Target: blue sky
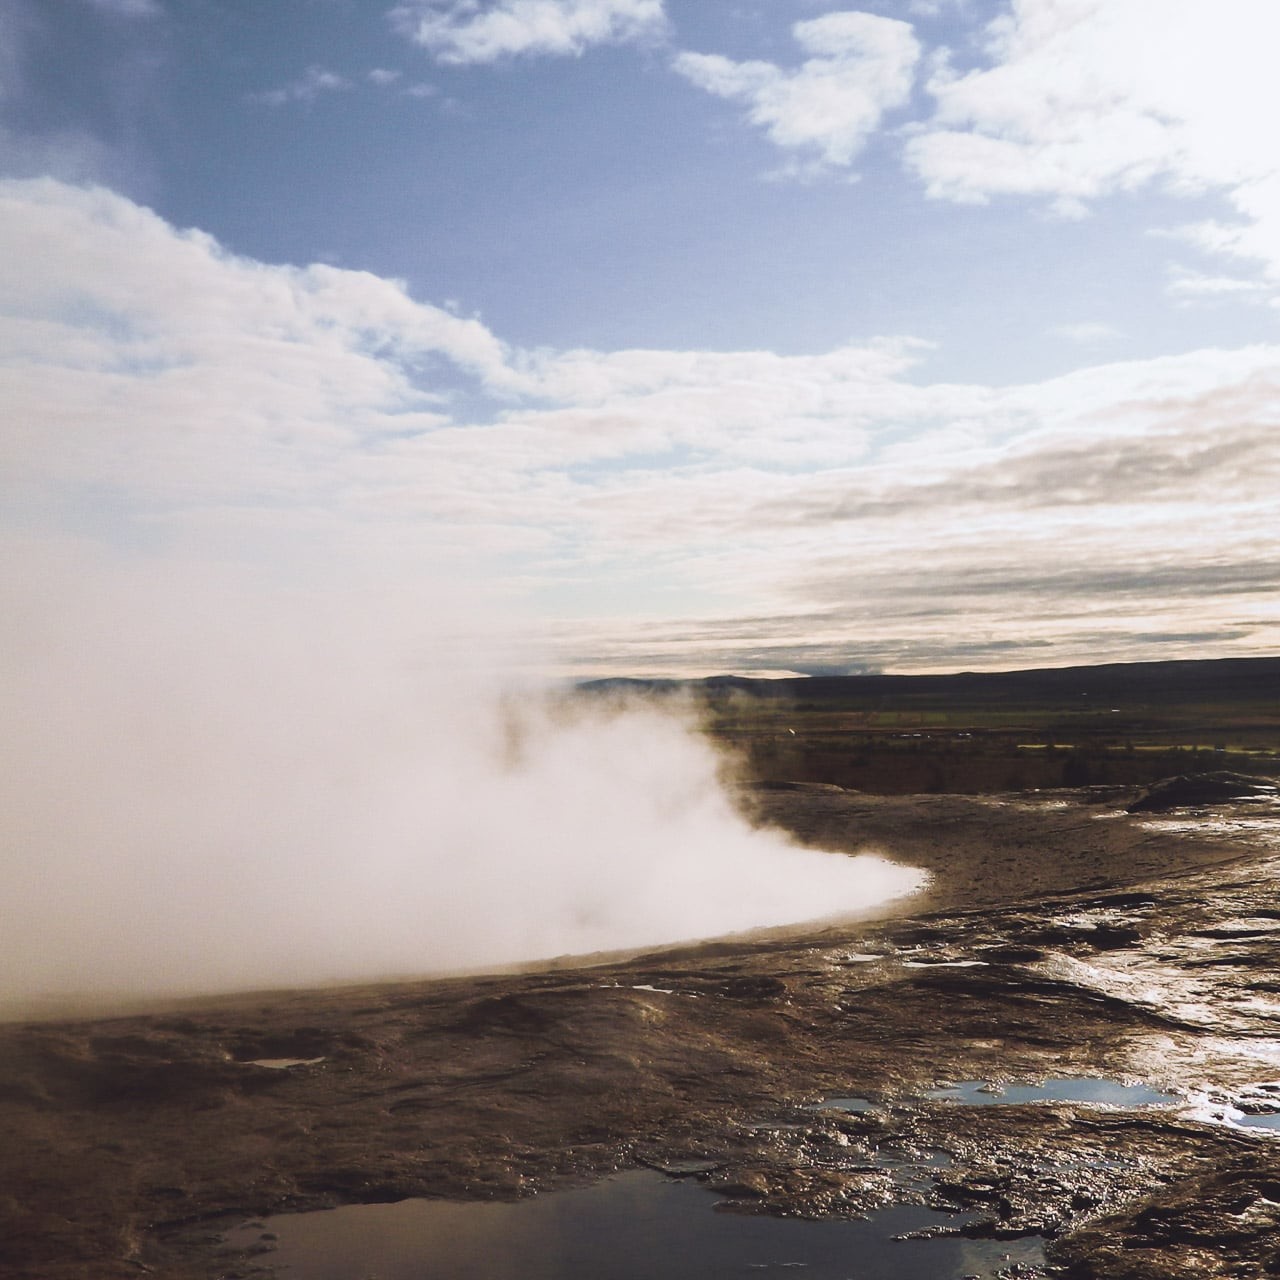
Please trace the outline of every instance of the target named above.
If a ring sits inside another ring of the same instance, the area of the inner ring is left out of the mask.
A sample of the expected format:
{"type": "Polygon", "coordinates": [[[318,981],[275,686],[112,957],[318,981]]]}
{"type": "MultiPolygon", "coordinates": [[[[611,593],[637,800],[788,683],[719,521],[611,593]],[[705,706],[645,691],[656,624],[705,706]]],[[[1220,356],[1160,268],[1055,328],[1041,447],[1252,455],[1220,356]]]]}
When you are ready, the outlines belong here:
{"type": "Polygon", "coordinates": [[[461,589],[539,643],[543,668],[573,674],[983,669],[1277,651],[1280,155],[1270,135],[1280,100],[1272,65],[1280,14],[1262,0],[917,0],[842,8],[806,0],[320,0],[0,0],[0,290],[8,558],[50,582],[146,567],[231,571],[340,590],[373,581],[405,598],[461,589]]]}

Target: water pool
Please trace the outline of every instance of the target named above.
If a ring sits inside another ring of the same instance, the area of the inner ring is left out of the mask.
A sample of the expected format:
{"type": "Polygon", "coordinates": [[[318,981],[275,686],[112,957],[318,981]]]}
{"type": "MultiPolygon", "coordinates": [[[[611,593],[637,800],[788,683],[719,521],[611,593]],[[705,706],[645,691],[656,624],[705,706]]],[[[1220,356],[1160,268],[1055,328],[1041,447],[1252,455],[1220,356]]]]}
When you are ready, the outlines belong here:
{"type": "Polygon", "coordinates": [[[958,1236],[897,1241],[893,1237],[938,1224],[959,1225],[965,1217],[911,1205],[893,1206],[860,1220],[816,1221],[716,1212],[714,1194],[696,1183],[644,1171],[619,1175],[586,1189],[544,1194],[513,1203],[462,1203],[419,1199],[282,1216],[237,1228],[227,1242],[243,1250],[268,1241],[272,1250],[259,1259],[277,1269],[282,1280],[573,1280],[716,1280],[780,1272],[822,1280],[950,1280],[971,1276],[992,1277],[1015,1261],[1030,1267],[1044,1262],[1039,1238],[1004,1241],[970,1240],[958,1236]]]}

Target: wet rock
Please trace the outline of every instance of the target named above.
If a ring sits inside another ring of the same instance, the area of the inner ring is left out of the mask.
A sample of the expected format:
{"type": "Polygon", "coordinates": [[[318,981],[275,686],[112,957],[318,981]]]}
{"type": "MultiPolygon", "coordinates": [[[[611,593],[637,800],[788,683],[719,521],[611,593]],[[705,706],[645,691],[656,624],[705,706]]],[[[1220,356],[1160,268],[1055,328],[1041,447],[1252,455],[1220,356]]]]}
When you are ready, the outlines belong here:
{"type": "Polygon", "coordinates": [[[1006,943],[999,945],[981,948],[976,953],[978,957],[992,964],[1020,965],[1034,963],[1044,959],[1047,953],[1042,948],[1018,943],[1006,943]]]}
{"type": "Polygon", "coordinates": [[[1078,925],[1058,924],[1028,932],[1026,940],[1045,948],[1064,947],[1100,951],[1120,950],[1137,945],[1141,939],[1141,931],[1131,925],[1103,923],[1083,923],[1078,925]]]}
{"type": "Polygon", "coordinates": [[[745,1171],[736,1179],[715,1182],[715,1189],[718,1193],[732,1199],[758,1199],[768,1196],[770,1189],[769,1178],[761,1171],[745,1171]]]}
{"type": "Polygon", "coordinates": [[[670,1178],[679,1179],[692,1178],[701,1180],[723,1169],[723,1163],[716,1160],[693,1158],[670,1160],[661,1160],[647,1159],[638,1155],[637,1159],[638,1163],[662,1173],[670,1178]]]}
{"type": "Polygon", "coordinates": [[[835,848],[870,842],[934,872],[931,895],[885,919],[759,940],[733,940],[596,966],[223,1002],[171,1015],[0,1029],[0,1236],[0,1272],[21,1280],[119,1279],[146,1264],[165,1276],[206,1278],[252,1267],[217,1253],[221,1218],[415,1195],[504,1199],[581,1183],[641,1163],[714,1184],[741,1211],[846,1217],[898,1202],[960,1204],[990,1237],[1043,1234],[1080,1277],[1225,1274],[1218,1262],[1264,1275],[1280,1251],[1271,1201],[1280,1195],[1280,1142],[1160,1111],[1130,1112],[1068,1103],[969,1107],[926,1099],[944,1081],[1038,1082],[1055,1075],[1138,1079],[1188,1093],[1213,1085],[1222,1111],[1233,1097],[1265,1110],[1274,1071],[1258,1053],[1275,1039],[1275,1002],[1264,998],[1280,961],[1280,935],[1258,923],[1280,918],[1280,863],[1234,834],[1150,831],[1150,823],[1053,801],[877,798],[777,792],[771,810],[835,848]],[[1199,1271],[1105,1270],[1175,1254],[1189,1247],[1199,1271]],[[858,1114],[814,1110],[817,1098],[872,1097],[877,1105],[858,1114]],[[324,1057],[323,1067],[275,1071],[248,1066],[254,1059],[324,1057]],[[906,966],[911,948],[944,964],[906,966]],[[1233,964],[1197,965],[1221,947],[1233,964]],[[1035,940],[1073,921],[1051,948],[1035,940]],[[865,953],[888,957],[875,964],[844,963],[865,953]]]}
{"type": "Polygon", "coordinates": [[[1237,1277],[1273,1275],[1280,1264],[1280,1181],[1276,1156],[1243,1157],[1228,1167],[1175,1183],[1120,1211],[1095,1220],[1053,1245],[1050,1256],[1069,1280],[1196,1280],[1202,1277],[1237,1277]]]}
{"type": "Polygon", "coordinates": [[[1124,892],[1088,897],[1081,902],[1081,908],[1088,910],[1127,910],[1148,909],[1157,905],[1157,900],[1147,893],[1124,892]]]}
{"type": "Polygon", "coordinates": [[[764,794],[771,793],[832,794],[857,793],[851,789],[833,783],[785,780],[765,780],[750,784],[749,789],[764,794]]]}
{"type": "Polygon", "coordinates": [[[730,978],[715,985],[709,990],[732,1000],[751,1002],[763,1002],[776,1000],[786,996],[788,989],[786,982],[776,977],[768,975],[747,975],[730,978]]]}
{"type": "Polygon", "coordinates": [[[1162,780],[1145,789],[1140,796],[1127,806],[1128,813],[1167,812],[1176,808],[1209,806],[1244,799],[1274,799],[1277,795],[1277,785],[1273,779],[1224,771],[1177,776],[1162,780]]]}
{"type": "Polygon", "coordinates": [[[245,1062],[270,1059],[287,1059],[306,1060],[323,1057],[331,1053],[336,1045],[336,1038],[332,1033],[314,1026],[304,1026],[280,1032],[263,1031],[255,1028],[239,1028],[229,1036],[229,1053],[236,1061],[245,1062]]]}
{"type": "Polygon", "coordinates": [[[495,1031],[518,1035],[543,1032],[553,1025],[556,1020],[554,1013],[540,999],[511,994],[480,999],[467,1006],[456,1024],[457,1029],[474,1034],[482,1034],[495,1031]]]}
{"type": "Polygon", "coordinates": [[[961,1234],[960,1228],[947,1224],[937,1224],[894,1235],[893,1239],[897,1241],[926,1240],[953,1237],[961,1234]]]}

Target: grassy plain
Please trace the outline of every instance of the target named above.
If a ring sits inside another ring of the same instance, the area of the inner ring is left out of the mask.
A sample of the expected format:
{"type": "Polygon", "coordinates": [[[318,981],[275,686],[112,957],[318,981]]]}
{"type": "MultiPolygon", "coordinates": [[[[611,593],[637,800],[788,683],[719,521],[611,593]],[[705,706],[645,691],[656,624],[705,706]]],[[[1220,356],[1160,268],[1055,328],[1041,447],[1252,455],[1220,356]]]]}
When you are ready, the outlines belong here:
{"type": "Polygon", "coordinates": [[[706,732],[739,753],[752,780],[829,783],[878,794],[943,793],[976,794],[1097,785],[1141,786],[1170,775],[1224,770],[1266,774],[1280,773],[1280,658],[1126,664],[1016,672],[918,676],[882,675],[761,680],[725,678],[648,688],[692,692],[704,703],[706,732]]]}

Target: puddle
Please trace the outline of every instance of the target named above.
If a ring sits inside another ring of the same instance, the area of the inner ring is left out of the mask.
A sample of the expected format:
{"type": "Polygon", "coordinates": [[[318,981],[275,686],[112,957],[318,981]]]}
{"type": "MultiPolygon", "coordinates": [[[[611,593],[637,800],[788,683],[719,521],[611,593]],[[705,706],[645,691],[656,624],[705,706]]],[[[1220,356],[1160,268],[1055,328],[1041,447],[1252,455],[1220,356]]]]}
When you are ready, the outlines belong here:
{"type": "Polygon", "coordinates": [[[1040,1240],[988,1241],[950,1237],[902,1240],[893,1237],[938,1226],[955,1229],[967,1218],[903,1204],[851,1221],[814,1221],[714,1212],[714,1194],[697,1185],[645,1171],[620,1175],[586,1189],[542,1195],[514,1203],[413,1200],[276,1217],[231,1231],[226,1242],[239,1250],[265,1246],[258,1259],[293,1280],[358,1280],[375,1274],[380,1280],[560,1280],[569,1275],[599,1280],[721,1280],[777,1270],[825,1280],[958,1280],[962,1277],[992,1277],[1012,1264],[1043,1265],[1040,1240]]]}
{"type": "Polygon", "coordinates": [[[246,1061],[245,1065],[254,1066],[277,1070],[282,1070],[294,1067],[315,1065],[325,1061],[324,1056],[311,1058],[266,1058],[246,1061]]]}
{"type": "Polygon", "coordinates": [[[1126,1107],[1171,1105],[1182,1100],[1176,1095],[1164,1093],[1141,1084],[1128,1085],[1116,1080],[1087,1077],[1050,1078],[1037,1085],[996,1085],[981,1081],[966,1081],[950,1087],[931,1090],[925,1096],[931,1099],[953,1101],[963,1105],[1009,1105],[1042,1102],[1061,1102],[1126,1107]]]}
{"type": "MultiPolygon", "coordinates": [[[[1010,1105],[1041,1102],[1060,1102],[1128,1107],[1149,1106],[1168,1106],[1183,1101],[1177,1095],[1164,1093],[1141,1084],[1128,1085],[1116,1080],[1088,1077],[1049,1078],[1037,1085],[1002,1085],[975,1080],[929,1091],[922,1096],[930,1100],[954,1102],[961,1105],[1010,1105]]],[[[814,1110],[835,1110],[851,1113],[863,1113],[876,1109],[879,1104],[862,1096],[834,1096],[814,1105],[814,1110]]]]}
{"type": "Polygon", "coordinates": [[[1234,1121],[1241,1127],[1262,1128],[1273,1130],[1280,1130],[1280,1112],[1244,1114],[1234,1121]]]}
{"type": "Polygon", "coordinates": [[[671,988],[663,988],[648,984],[620,984],[615,982],[602,984],[600,989],[617,990],[631,990],[664,995],[674,995],[679,994],[686,995],[692,998],[696,998],[696,993],[681,993],[671,988]]]}
{"type": "Polygon", "coordinates": [[[867,1098],[855,1096],[836,1096],[824,1100],[814,1106],[814,1110],[835,1110],[851,1113],[862,1113],[870,1111],[876,1108],[876,1104],[867,1098]]]}
{"type": "Polygon", "coordinates": [[[1258,1082],[1231,1100],[1224,1114],[1228,1122],[1241,1127],[1280,1131],[1280,1081],[1258,1082]]]}

